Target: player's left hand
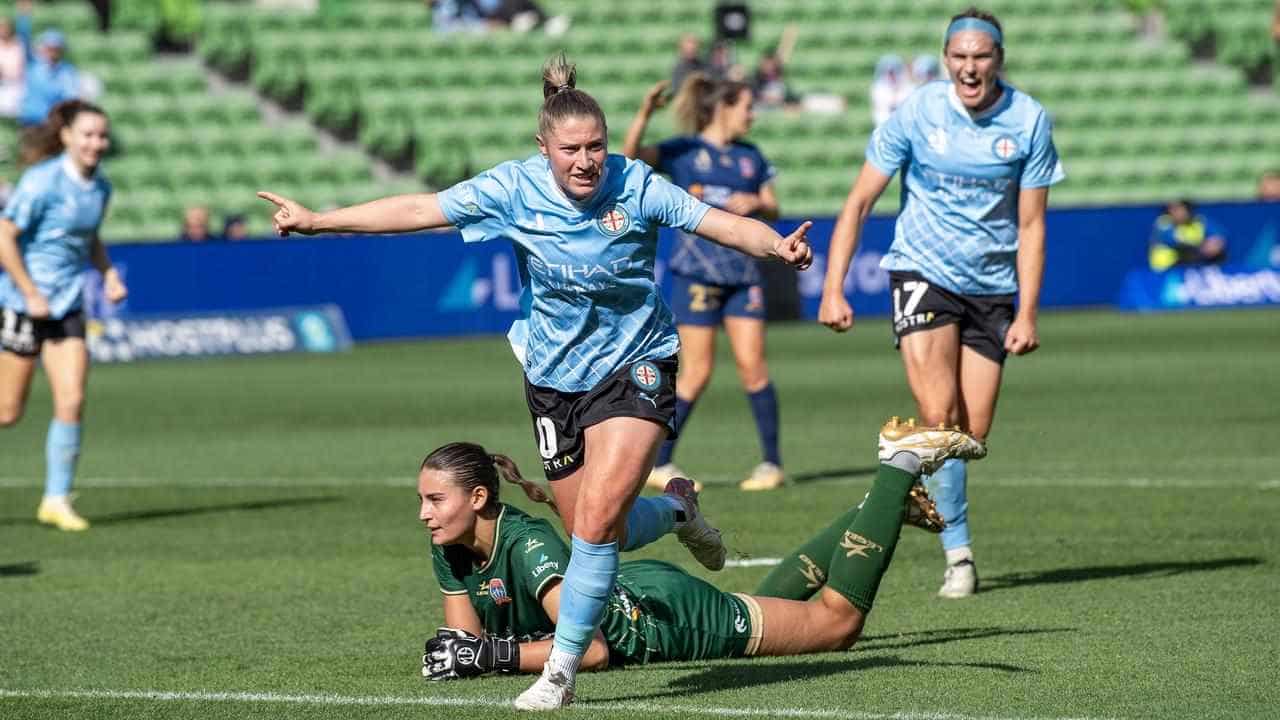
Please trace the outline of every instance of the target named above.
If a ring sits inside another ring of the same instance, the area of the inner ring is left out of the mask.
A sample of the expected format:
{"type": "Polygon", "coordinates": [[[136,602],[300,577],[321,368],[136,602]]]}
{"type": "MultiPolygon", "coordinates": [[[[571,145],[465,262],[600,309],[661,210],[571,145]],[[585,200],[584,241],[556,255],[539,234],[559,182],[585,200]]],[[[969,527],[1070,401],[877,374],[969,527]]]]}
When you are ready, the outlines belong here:
{"type": "Polygon", "coordinates": [[[806,234],[812,225],[812,221],[805,221],[790,234],[780,239],[775,246],[774,253],[778,258],[801,271],[805,270],[812,264],[813,258],[812,248],[807,241],[806,234]]]}
{"type": "Polygon", "coordinates": [[[1039,346],[1039,340],[1035,320],[1022,316],[1017,316],[1006,333],[1004,347],[1007,352],[1013,355],[1024,355],[1035,351],[1039,346]]]}
{"type": "Polygon", "coordinates": [[[121,302],[127,298],[128,292],[127,288],[115,268],[109,268],[103,275],[103,291],[106,299],[111,303],[116,304],[121,302]]]}
{"type": "Polygon", "coordinates": [[[443,627],[438,629],[437,635],[426,642],[422,672],[424,678],[430,680],[447,680],[476,677],[495,670],[513,672],[519,669],[519,643],[512,639],[480,637],[461,629],[443,627]]]}

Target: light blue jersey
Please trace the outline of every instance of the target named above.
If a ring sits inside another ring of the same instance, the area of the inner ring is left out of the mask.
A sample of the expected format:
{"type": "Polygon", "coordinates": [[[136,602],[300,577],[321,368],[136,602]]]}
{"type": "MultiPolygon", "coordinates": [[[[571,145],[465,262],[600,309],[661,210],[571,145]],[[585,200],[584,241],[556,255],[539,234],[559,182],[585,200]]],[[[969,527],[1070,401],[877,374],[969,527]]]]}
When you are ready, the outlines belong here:
{"type": "Polygon", "coordinates": [[[591,198],[581,203],[569,199],[556,183],[547,160],[542,155],[505,163],[439,193],[439,202],[448,221],[459,228],[466,242],[506,239],[514,245],[523,290],[521,299],[522,317],[514,323],[507,337],[531,384],[568,392],[584,392],[627,363],[671,357],[678,352],[679,342],[671,312],[661,299],[654,278],[658,225],[694,231],[710,207],[653,172],[647,164],[611,154],[606,161],[600,186],[591,198]]]}
{"type": "MultiPolygon", "coordinates": [[[[14,223],[20,231],[18,241],[26,268],[36,286],[49,302],[50,318],[59,319],[81,308],[83,292],[83,272],[89,259],[93,240],[97,236],[111,193],[111,187],[100,171],[88,180],[81,177],[65,154],[35,164],[24,173],[3,212],[3,217],[14,223]]],[[[8,274],[0,275],[0,306],[20,312],[26,311],[24,298],[8,274]]]]}
{"type": "Polygon", "coordinates": [[[919,88],[871,137],[866,154],[867,161],[888,176],[902,170],[902,207],[897,220],[894,240],[881,265],[887,270],[916,271],[932,282],[954,292],[973,295],[1013,294],[1017,291],[1016,256],[1018,241],[1018,196],[1020,189],[1050,186],[1065,178],[1051,135],[1051,123],[1044,108],[1031,97],[1002,82],[1002,96],[993,107],[974,120],[964,108],[949,81],[935,81],[919,88]]]}

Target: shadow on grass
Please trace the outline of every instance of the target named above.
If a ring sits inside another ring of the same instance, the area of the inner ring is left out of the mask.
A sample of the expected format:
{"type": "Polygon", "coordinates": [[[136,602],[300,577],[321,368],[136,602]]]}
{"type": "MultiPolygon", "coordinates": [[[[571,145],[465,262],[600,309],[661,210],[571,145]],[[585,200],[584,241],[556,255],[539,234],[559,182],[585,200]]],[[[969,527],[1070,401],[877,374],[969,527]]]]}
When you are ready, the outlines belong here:
{"type": "Polygon", "coordinates": [[[862,467],[833,468],[794,474],[790,478],[790,482],[797,484],[832,479],[871,476],[876,473],[878,467],[872,466],[862,467]]]}
{"type": "Polygon", "coordinates": [[[340,496],[320,496],[316,497],[285,498],[257,501],[251,501],[192,507],[150,509],[113,513],[89,518],[93,526],[105,526],[161,519],[230,512],[267,510],[315,505],[337,502],[344,499],[340,496]]]}
{"type": "MultiPolygon", "coordinates": [[[[686,697],[691,694],[717,692],[752,688],[801,680],[815,679],[852,672],[864,672],[884,668],[918,668],[924,670],[944,668],[972,668],[1011,673],[1035,673],[1031,669],[1005,663],[971,662],[945,662],[908,660],[891,655],[887,656],[784,662],[724,662],[711,667],[699,666],[686,666],[700,671],[675,678],[668,685],[668,690],[662,692],[598,698],[598,702],[614,702],[652,700],[667,697],[686,697]]],[[[679,666],[661,665],[662,670],[679,669],[679,666]]]]}
{"type": "MultiPolygon", "coordinates": [[[[187,507],[177,507],[133,510],[99,515],[89,515],[88,519],[93,527],[107,526],[153,520],[230,512],[266,510],[331,503],[342,500],[342,496],[320,496],[316,497],[288,498],[187,507]]],[[[0,526],[25,525],[34,526],[38,524],[32,516],[22,518],[0,518],[0,526]]]]}
{"type": "Polygon", "coordinates": [[[37,575],[40,571],[38,561],[26,561],[22,562],[0,565],[0,578],[37,575]]]}
{"type": "Polygon", "coordinates": [[[899,633],[889,635],[865,636],[858,641],[857,648],[878,651],[900,649],[995,637],[1033,635],[1076,632],[1078,628],[1066,627],[1042,628],[1012,628],[996,626],[956,628],[946,628],[899,633]]]}
{"type": "Polygon", "coordinates": [[[1254,567],[1265,563],[1259,557],[1237,557],[1185,562],[1150,562],[1121,565],[1108,565],[1062,568],[1050,570],[1008,573],[990,578],[983,578],[981,589],[985,591],[1032,585],[1069,583],[1120,578],[1155,577],[1169,577],[1187,573],[1254,567]]]}

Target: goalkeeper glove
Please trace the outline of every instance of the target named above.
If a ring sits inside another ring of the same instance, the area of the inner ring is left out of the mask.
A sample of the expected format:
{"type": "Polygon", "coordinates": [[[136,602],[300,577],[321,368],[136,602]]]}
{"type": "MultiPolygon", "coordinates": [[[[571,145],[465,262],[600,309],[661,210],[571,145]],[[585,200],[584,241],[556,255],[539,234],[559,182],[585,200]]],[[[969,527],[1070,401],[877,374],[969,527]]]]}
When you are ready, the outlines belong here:
{"type": "Polygon", "coordinates": [[[427,641],[424,652],[422,673],[424,678],[430,680],[446,680],[476,677],[492,671],[519,672],[519,642],[511,638],[478,637],[464,630],[451,628],[439,628],[436,635],[427,641]]]}

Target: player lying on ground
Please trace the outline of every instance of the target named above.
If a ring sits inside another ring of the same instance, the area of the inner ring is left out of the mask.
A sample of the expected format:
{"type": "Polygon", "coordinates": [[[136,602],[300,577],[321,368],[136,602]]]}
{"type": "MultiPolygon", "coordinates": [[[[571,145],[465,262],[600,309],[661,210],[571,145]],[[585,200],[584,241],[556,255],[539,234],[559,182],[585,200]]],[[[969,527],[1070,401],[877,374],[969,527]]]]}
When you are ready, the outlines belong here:
{"type": "MultiPolygon", "coordinates": [[[[767,577],[755,595],[724,592],[668,563],[648,559],[622,563],[601,627],[583,659],[583,669],[601,669],[610,665],[762,655],[787,655],[848,649],[857,639],[894,551],[904,519],[937,532],[943,527],[919,478],[951,458],[980,459],[986,447],[958,429],[921,427],[893,419],[880,430],[878,475],[865,500],[790,555],[767,577]]],[[[423,675],[434,680],[474,677],[493,671],[539,673],[550,650],[560,603],[562,574],[569,560],[569,548],[549,523],[498,501],[498,477],[521,484],[532,500],[550,502],[540,488],[524,479],[506,456],[490,455],[477,444],[455,443],[438,448],[424,460],[419,477],[420,517],[431,536],[435,572],[444,596],[445,626],[425,644],[423,675]]],[[[667,489],[673,486],[691,482],[679,477],[667,489]]]]}

